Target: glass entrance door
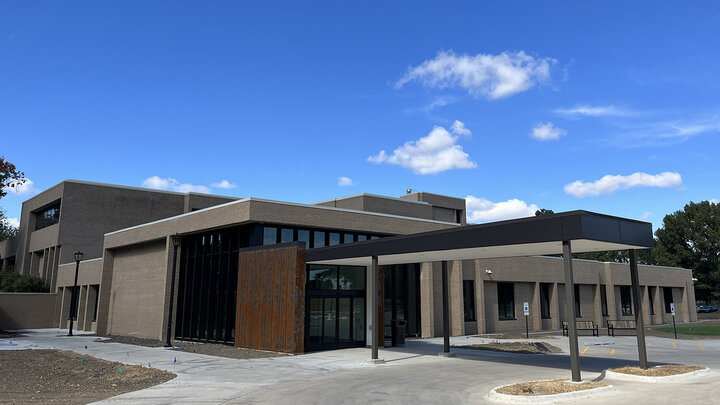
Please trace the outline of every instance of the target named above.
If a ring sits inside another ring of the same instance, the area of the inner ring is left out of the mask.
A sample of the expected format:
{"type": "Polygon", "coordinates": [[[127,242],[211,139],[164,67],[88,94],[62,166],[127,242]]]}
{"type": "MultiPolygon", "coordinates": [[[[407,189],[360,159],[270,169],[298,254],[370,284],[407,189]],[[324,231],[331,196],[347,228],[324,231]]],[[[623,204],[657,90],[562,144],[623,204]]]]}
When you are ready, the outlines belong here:
{"type": "Polygon", "coordinates": [[[306,322],[306,351],[326,350],[353,347],[365,347],[365,341],[365,271],[365,267],[333,266],[313,266],[308,268],[308,296],[306,322]]]}

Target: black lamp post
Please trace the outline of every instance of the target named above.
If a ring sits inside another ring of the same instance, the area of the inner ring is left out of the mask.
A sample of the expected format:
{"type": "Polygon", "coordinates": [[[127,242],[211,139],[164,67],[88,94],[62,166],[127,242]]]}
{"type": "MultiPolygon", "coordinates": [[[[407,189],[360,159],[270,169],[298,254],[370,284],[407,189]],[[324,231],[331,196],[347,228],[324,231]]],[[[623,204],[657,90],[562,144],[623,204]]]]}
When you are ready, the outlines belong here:
{"type": "Polygon", "coordinates": [[[171,236],[173,246],[173,260],[171,272],[170,296],[169,299],[169,309],[167,325],[166,344],[163,346],[167,348],[172,347],[171,340],[173,310],[174,292],[175,276],[177,255],[177,251],[181,240],[181,236],[177,233],[171,236]]]}
{"type": "Polygon", "coordinates": [[[72,330],[73,328],[73,323],[77,310],[78,291],[77,284],[78,280],[79,264],[85,254],[79,251],[74,254],[74,256],[76,263],[74,282],[72,294],[71,299],[71,303],[69,317],[70,323],[68,336],[73,336],[72,330]]]}

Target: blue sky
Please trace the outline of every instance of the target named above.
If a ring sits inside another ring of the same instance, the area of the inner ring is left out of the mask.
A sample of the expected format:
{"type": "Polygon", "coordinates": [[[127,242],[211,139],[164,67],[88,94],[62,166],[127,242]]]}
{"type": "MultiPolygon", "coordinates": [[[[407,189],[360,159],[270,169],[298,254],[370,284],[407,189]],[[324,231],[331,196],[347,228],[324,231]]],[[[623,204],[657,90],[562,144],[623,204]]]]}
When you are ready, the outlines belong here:
{"type": "Polygon", "coordinates": [[[23,170],[33,183],[10,193],[0,203],[9,217],[19,217],[22,200],[67,178],[130,185],[258,197],[308,203],[363,192],[399,196],[408,188],[468,198],[470,221],[477,222],[527,215],[537,207],[560,211],[583,209],[651,221],[657,228],[665,214],[681,209],[689,201],[720,199],[720,96],[720,5],[714,2],[545,2],[256,2],[44,2],[2,1],[0,13],[0,154],[23,170]]]}

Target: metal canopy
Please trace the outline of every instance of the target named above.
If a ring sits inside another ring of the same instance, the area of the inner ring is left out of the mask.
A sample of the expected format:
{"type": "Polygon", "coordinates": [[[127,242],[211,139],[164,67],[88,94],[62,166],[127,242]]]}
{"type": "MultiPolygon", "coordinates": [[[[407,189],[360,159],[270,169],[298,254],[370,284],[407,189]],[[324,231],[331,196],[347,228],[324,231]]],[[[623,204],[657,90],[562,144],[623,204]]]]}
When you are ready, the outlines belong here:
{"type": "MultiPolygon", "coordinates": [[[[641,368],[647,368],[647,362],[635,249],[653,248],[654,240],[650,223],[584,211],[572,211],[563,213],[462,227],[416,234],[398,236],[329,247],[311,249],[306,252],[306,264],[360,265],[370,267],[371,280],[368,297],[372,311],[371,321],[372,341],[371,362],[376,364],[385,362],[378,358],[378,295],[378,268],[383,265],[441,261],[443,270],[443,322],[444,350],[439,355],[451,357],[449,342],[447,261],[456,260],[554,254],[563,254],[566,286],[574,285],[572,266],[572,253],[626,249],[630,251],[630,269],[634,302],[639,361],[641,368]]],[[[576,322],[568,322],[572,380],[581,381],[576,322]]],[[[566,314],[574,314],[574,288],[566,288],[566,314]]]]}
{"type": "Polygon", "coordinates": [[[306,252],[306,264],[370,265],[372,256],[377,256],[379,265],[455,260],[555,254],[563,254],[563,241],[573,241],[573,253],[611,250],[644,249],[652,247],[654,242],[650,223],[584,211],[573,211],[556,214],[489,223],[415,234],[390,237],[344,245],[311,249],[306,252]]]}

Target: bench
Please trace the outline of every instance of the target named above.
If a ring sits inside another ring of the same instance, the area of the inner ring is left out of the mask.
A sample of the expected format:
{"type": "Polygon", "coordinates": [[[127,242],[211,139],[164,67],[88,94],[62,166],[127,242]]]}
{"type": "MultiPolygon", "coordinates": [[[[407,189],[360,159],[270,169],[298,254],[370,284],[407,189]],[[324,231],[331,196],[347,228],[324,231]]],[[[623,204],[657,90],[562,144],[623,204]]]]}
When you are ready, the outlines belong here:
{"type": "MultiPolygon", "coordinates": [[[[577,331],[585,331],[587,330],[592,331],[592,336],[599,336],[599,332],[598,325],[594,325],[594,321],[576,321],[576,327],[577,331]]],[[[563,336],[569,336],[569,331],[568,322],[563,320],[563,336]]]]}
{"type": "Polygon", "coordinates": [[[608,332],[608,336],[615,336],[615,329],[626,330],[636,330],[636,322],[633,320],[607,320],[608,332]]]}

